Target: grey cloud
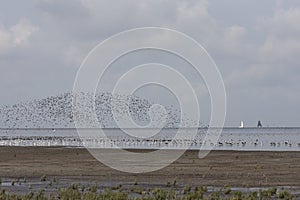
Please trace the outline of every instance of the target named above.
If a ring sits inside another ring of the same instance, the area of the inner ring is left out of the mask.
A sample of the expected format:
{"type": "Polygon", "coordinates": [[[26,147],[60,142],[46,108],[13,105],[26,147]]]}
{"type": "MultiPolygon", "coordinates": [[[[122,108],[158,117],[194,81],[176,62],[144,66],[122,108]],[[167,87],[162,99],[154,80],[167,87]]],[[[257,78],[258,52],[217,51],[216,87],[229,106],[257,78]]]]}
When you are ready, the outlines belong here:
{"type": "Polygon", "coordinates": [[[16,24],[10,27],[6,27],[6,26],[0,24],[0,54],[12,50],[13,48],[17,48],[21,46],[22,45],[26,45],[28,41],[32,35],[33,34],[39,30],[39,27],[38,27],[34,25],[27,19],[20,19],[20,21],[16,24]]]}
{"type": "MultiPolygon", "coordinates": [[[[25,9],[14,11],[11,5],[7,7],[11,12],[1,12],[0,18],[5,20],[0,27],[0,62],[1,72],[0,79],[1,103],[8,103],[32,98],[36,98],[71,90],[76,72],[82,60],[95,45],[111,35],[130,28],[145,26],[159,26],[171,28],[181,31],[193,37],[206,47],[218,65],[226,83],[229,101],[227,126],[238,124],[242,117],[245,121],[255,121],[260,116],[268,116],[262,120],[277,123],[282,122],[292,125],[298,124],[296,111],[300,111],[297,101],[300,97],[298,82],[299,77],[300,31],[298,23],[300,19],[300,4],[296,1],[272,1],[256,2],[227,0],[222,2],[214,0],[210,1],[118,1],[117,2],[92,0],[58,1],[50,0],[30,0],[23,4],[25,9]],[[278,104],[282,105],[278,111],[291,112],[291,116],[284,114],[280,116],[274,115],[278,104]],[[273,102],[276,97],[278,101],[273,102]]],[[[208,96],[202,84],[198,84],[199,94],[208,96]]]]}

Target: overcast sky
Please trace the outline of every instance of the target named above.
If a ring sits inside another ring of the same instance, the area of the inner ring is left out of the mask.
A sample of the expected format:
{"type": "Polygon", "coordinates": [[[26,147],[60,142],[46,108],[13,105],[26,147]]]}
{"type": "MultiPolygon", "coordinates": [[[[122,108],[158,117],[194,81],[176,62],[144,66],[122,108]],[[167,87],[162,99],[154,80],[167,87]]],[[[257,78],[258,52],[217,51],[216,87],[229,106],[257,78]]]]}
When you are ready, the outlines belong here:
{"type": "Polygon", "coordinates": [[[179,1],[169,0],[129,1],[125,0],[117,1],[82,0],[28,0],[24,1],[10,0],[0,0],[0,104],[9,104],[32,99],[41,98],[72,90],[74,79],[81,62],[93,47],[108,37],[119,32],[132,28],[148,26],[157,26],[175,29],[191,36],[205,47],[219,68],[225,84],[227,95],[227,109],[226,126],[238,126],[240,121],[244,121],[246,126],[255,126],[259,118],[264,125],[275,126],[300,126],[300,24],[300,0],[284,0],[280,1],[270,0],[259,1],[241,0],[215,0],[179,1]]]}

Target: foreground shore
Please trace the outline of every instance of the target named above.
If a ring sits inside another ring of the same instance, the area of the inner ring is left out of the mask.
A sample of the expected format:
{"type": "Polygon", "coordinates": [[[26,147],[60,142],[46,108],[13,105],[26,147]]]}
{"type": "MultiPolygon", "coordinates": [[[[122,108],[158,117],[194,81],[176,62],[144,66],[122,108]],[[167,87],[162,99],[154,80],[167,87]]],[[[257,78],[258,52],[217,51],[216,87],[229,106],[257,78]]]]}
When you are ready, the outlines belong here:
{"type": "Polygon", "coordinates": [[[41,176],[56,177],[59,179],[65,179],[93,181],[121,183],[137,182],[151,184],[165,184],[176,179],[178,184],[189,185],[197,185],[218,186],[222,187],[225,185],[232,187],[261,187],[300,186],[300,153],[296,152],[245,152],[223,151],[212,151],[207,157],[200,159],[197,157],[198,151],[187,151],[181,158],[165,168],[157,171],[141,174],[132,174],[117,171],[106,166],[92,157],[86,149],[64,148],[30,147],[0,147],[0,178],[11,178],[23,177],[32,178],[40,178],[41,176]]]}

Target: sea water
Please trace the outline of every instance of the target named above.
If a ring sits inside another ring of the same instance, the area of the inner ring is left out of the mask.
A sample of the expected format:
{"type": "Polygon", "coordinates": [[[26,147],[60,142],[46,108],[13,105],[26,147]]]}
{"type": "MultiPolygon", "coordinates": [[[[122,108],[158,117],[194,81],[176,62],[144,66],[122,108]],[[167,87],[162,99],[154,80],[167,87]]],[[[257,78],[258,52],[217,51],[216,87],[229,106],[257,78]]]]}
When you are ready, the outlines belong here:
{"type": "Polygon", "coordinates": [[[0,146],[57,146],[68,147],[113,148],[136,149],[190,149],[197,150],[201,149],[216,150],[274,151],[300,151],[300,128],[292,127],[267,127],[265,128],[233,128],[213,129],[202,128],[194,129],[190,128],[178,129],[164,129],[160,130],[152,129],[119,129],[115,128],[107,129],[80,129],[79,132],[75,129],[71,128],[60,128],[54,129],[50,128],[32,129],[0,129],[0,146]]]}

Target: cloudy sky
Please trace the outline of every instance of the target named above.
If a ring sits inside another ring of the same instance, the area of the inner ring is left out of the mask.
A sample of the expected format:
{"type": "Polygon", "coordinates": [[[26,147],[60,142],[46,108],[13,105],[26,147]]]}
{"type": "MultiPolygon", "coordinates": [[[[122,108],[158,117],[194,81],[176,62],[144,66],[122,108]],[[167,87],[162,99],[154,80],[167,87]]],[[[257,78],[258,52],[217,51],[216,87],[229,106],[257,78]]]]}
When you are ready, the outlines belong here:
{"type": "MultiPolygon", "coordinates": [[[[0,15],[0,104],[10,104],[71,91],[77,71],[82,61],[93,47],[108,37],[121,31],[137,27],[154,26],[170,28],[180,31],[192,37],[205,47],[217,65],[221,73],[225,84],[227,96],[227,109],[226,126],[237,126],[242,119],[246,126],[255,126],[259,118],[264,125],[275,126],[300,126],[300,86],[299,82],[300,76],[300,2],[296,0],[266,0],[262,1],[236,0],[221,0],[180,1],[168,0],[146,1],[128,1],[70,0],[61,1],[57,0],[28,0],[24,1],[10,0],[1,0],[0,15]]],[[[201,95],[202,90],[198,89],[199,96],[205,98],[205,94],[201,95]]]]}

